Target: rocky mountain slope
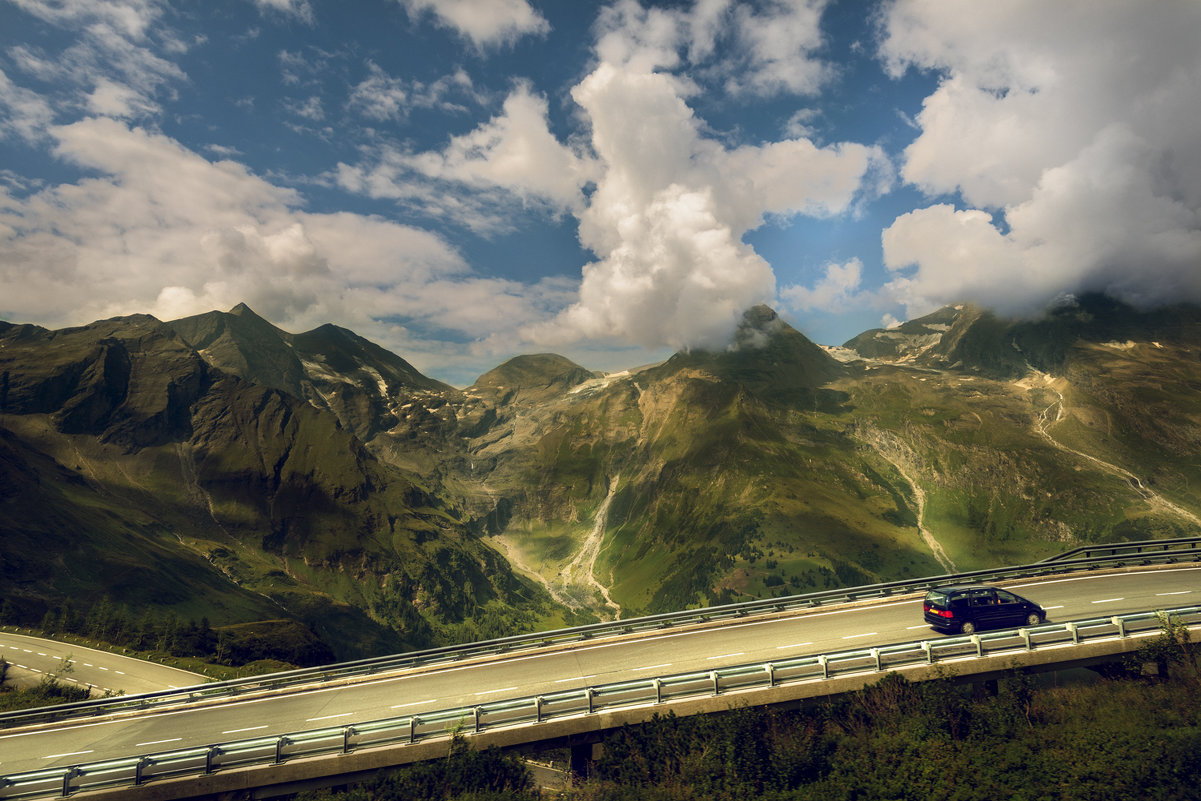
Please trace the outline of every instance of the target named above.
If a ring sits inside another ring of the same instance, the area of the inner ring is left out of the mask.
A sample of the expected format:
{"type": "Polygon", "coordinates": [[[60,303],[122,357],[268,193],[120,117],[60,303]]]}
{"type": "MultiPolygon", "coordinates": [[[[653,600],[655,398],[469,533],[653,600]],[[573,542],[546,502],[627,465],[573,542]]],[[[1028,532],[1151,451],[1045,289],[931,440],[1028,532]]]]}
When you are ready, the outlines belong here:
{"type": "Polygon", "coordinates": [[[1196,534],[1201,523],[1201,311],[1193,306],[1143,313],[1100,297],[1087,297],[1031,321],[1004,320],[972,306],[948,308],[890,330],[868,331],[838,349],[819,348],[764,307],[751,310],[728,350],[680,353],[661,365],[601,376],[554,354],[518,356],[461,391],[424,377],[399,357],[333,325],[302,334],[284,333],[243,306],[168,323],[132,316],[59,332],[0,323],[0,563],[6,592],[31,614],[62,596],[99,597],[239,622],[285,615],[308,624],[342,656],[568,622],[1025,561],[1084,542],[1196,534]]]}

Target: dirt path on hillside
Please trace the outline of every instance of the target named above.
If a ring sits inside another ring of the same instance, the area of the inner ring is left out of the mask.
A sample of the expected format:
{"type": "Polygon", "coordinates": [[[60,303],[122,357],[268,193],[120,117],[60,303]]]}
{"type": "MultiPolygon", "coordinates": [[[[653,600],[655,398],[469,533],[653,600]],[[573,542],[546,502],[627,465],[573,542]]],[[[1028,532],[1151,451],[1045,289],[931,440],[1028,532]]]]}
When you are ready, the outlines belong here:
{"type": "Polygon", "coordinates": [[[1049,375],[1040,373],[1045,387],[1055,393],[1057,400],[1044,409],[1039,415],[1036,425],[1036,432],[1057,449],[1091,462],[1103,469],[1126,480],[1135,491],[1154,508],[1173,514],[1184,519],[1197,526],[1201,526],[1201,518],[1189,511],[1173,503],[1152,490],[1148,489],[1137,476],[1128,470],[1067,446],[1055,440],[1048,429],[1053,425],[1060,422],[1067,416],[1064,396],[1054,385],[1055,379],[1049,375]],[[1054,420],[1050,420],[1052,408],[1055,410],[1054,420]]]}
{"type": "Polygon", "coordinates": [[[919,535],[941,566],[949,573],[958,573],[956,565],[947,554],[941,544],[925,525],[925,515],[926,497],[924,491],[911,471],[910,466],[914,460],[912,450],[896,435],[876,429],[871,431],[861,430],[859,435],[861,440],[892,465],[911,488],[917,508],[916,512],[919,535]]]}

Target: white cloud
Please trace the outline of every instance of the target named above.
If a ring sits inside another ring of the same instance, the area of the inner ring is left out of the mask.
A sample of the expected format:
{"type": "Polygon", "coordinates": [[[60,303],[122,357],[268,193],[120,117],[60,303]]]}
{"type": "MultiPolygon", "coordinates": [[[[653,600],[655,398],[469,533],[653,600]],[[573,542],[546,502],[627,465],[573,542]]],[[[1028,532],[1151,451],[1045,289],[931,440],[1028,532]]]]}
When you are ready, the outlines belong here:
{"type": "Polygon", "coordinates": [[[792,309],[805,312],[816,311],[831,313],[837,313],[857,308],[871,300],[860,291],[863,266],[859,259],[854,258],[843,264],[832,263],[826,266],[826,274],[813,288],[796,285],[786,286],[780,290],[780,298],[792,309]]]}
{"type": "Polygon", "coordinates": [[[253,0],[261,11],[268,11],[294,17],[310,25],[315,22],[315,17],[311,6],[308,0],[253,0]]]}
{"type": "Polygon", "coordinates": [[[665,43],[686,46],[685,39],[671,39],[670,30],[680,30],[679,21],[628,2],[619,5],[597,45],[602,63],[573,90],[573,98],[586,114],[599,170],[596,187],[580,217],[579,241],[599,258],[584,268],[579,300],[551,322],[529,328],[532,340],[551,344],[583,337],[623,338],[650,347],[722,346],[748,306],[775,299],[775,277],[770,266],[743,240],[744,233],[761,225],[767,216],[830,215],[846,212],[882,153],[853,143],[821,148],[802,138],[729,149],[702,133],[703,125],[685,101],[688,85],[653,67],[673,61],[665,43]],[[629,33],[630,22],[647,22],[629,33]]]}
{"type": "Polygon", "coordinates": [[[888,8],[880,54],[894,76],[912,66],[942,71],[945,76],[916,119],[921,133],[905,153],[901,177],[932,193],[958,193],[968,205],[992,211],[957,210],[942,204],[901,216],[884,234],[885,264],[898,273],[889,288],[916,315],[944,303],[973,299],[1012,313],[1036,310],[1064,292],[1108,291],[1141,305],[1201,298],[1201,93],[1200,6],[1194,3],[1160,3],[1153,10],[1138,2],[1095,3],[1077,0],[1048,4],[1031,0],[984,4],[970,14],[955,13],[954,3],[901,0],[888,8]]]}
{"type": "Polygon", "coordinates": [[[354,87],[348,105],[369,118],[382,121],[401,118],[409,97],[402,80],[392,77],[373,62],[368,62],[368,76],[354,87]]]}
{"type": "Polygon", "coordinates": [[[127,38],[140,39],[144,37],[154,21],[162,14],[163,0],[10,0],[14,5],[46,21],[59,25],[73,25],[99,23],[114,28],[127,38]]]}
{"type": "Polygon", "coordinates": [[[829,66],[811,55],[822,43],[819,21],[828,0],[769,0],[762,12],[756,13],[748,5],[740,5],[736,12],[736,24],[738,35],[743,45],[748,68],[729,79],[729,87],[735,91],[744,87],[758,94],[785,92],[796,94],[815,94],[829,76],[829,66]]]}
{"type": "Polygon", "coordinates": [[[399,0],[414,19],[427,12],[431,12],[441,26],[451,28],[472,41],[477,48],[512,43],[522,36],[531,34],[540,35],[551,30],[548,22],[524,0],[399,0]]]}
{"type": "Polygon", "coordinates": [[[36,141],[42,138],[46,128],[53,120],[53,110],[48,102],[37,94],[13,83],[4,72],[0,69],[0,139],[12,132],[26,141],[36,141]]]}

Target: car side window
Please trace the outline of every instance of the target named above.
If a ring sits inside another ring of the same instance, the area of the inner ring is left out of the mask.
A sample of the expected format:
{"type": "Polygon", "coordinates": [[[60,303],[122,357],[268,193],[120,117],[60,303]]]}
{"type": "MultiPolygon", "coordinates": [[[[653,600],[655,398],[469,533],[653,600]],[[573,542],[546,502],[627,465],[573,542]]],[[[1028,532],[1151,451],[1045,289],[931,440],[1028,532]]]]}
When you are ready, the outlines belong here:
{"type": "Polygon", "coordinates": [[[995,603],[993,590],[975,590],[971,596],[971,605],[976,606],[983,606],[995,603]]]}
{"type": "Polygon", "coordinates": [[[1000,603],[1015,603],[1018,601],[1017,597],[1010,593],[1005,591],[998,591],[997,594],[1000,603]]]}

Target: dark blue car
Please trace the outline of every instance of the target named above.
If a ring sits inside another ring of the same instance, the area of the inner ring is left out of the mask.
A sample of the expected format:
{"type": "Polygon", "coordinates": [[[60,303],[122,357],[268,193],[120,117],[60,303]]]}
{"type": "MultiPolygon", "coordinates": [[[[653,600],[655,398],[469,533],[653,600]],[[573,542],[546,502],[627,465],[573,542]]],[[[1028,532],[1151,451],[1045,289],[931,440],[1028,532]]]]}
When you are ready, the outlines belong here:
{"type": "Polygon", "coordinates": [[[1046,612],[1040,605],[1006,590],[980,584],[941,587],[928,592],[923,604],[924,618],[931,626],[943,632],[971,634],[978,630],[1011,626],[1034,626],[1046,621],[1046,612]]]}

